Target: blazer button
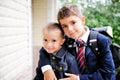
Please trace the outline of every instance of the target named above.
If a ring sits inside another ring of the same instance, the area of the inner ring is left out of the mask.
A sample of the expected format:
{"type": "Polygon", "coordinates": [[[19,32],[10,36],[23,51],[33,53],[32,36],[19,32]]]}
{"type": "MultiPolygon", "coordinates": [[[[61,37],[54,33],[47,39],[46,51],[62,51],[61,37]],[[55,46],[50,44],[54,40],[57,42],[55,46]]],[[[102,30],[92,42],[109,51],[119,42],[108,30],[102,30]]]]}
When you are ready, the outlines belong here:
{"type": "Polygon", "coordinates": [[[62,70],[62,66],[60,66],[59,69],[62,70]]]}
{"type": "Polygon", "coordinates": [[[53,55],[52,59],[54,60],[55,58],[53,55]]]}

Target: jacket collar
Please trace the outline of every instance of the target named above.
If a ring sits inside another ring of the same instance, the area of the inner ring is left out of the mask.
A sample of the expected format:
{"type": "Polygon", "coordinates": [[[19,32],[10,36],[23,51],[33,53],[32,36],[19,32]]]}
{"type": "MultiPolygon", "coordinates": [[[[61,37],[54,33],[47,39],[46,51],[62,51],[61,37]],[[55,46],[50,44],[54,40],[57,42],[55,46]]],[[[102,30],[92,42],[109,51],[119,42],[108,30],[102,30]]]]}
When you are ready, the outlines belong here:
{"type": "Polygon", "coordinates": [[[55,57],[60,59],[64,57],[67,51],[63,45],[62,47],[56,54],[56,55],[51,54],[52,56],[56,56],[55,57]]]}

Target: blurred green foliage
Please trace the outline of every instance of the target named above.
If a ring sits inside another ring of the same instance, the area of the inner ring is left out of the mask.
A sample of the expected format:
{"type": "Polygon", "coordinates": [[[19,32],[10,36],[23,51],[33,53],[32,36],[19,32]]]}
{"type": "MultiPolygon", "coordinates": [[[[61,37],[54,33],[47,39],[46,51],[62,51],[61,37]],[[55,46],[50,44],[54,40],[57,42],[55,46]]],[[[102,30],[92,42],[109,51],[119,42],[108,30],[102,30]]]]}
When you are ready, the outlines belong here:
{"type": "Polygon", "coordinates": [[[115,43],[120,44],[120,2],[115,2],[117,3],[107,5],[99,4],[99,2],[95,8],[93,7],[89,7],[85,8],[84,13],[84,14],[86,17],[86,25],[88,25],[90,27],[94,27],[107,26],[111,26],[113,29],[113,43],[115,43]]]}
{"type": "Polygon", "coordinates": [[[118,69],[117,67],[116,74],[116,80],[119,80],[120,78],[120,66],[118,69]]]}

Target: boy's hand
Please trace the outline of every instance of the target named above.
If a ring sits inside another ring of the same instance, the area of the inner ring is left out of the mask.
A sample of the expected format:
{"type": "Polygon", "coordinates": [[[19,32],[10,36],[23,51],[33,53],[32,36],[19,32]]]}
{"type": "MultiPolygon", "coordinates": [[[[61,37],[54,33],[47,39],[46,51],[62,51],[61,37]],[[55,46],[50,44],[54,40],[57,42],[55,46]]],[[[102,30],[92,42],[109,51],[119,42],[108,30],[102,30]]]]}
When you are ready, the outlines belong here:
{"type": "Polygon", "coordinates": [[[58,80],[78,80],[77,75],[68,73],[66,73],[64,74],[69,77],[66,78],[60,79],[58,80]]]}
{"type": "Polygon", "coordinates": [[[55,75],[53,70],[51,69],[50,69],[44,72],[44,80],[57,80],[57,79],[55,75]]]}

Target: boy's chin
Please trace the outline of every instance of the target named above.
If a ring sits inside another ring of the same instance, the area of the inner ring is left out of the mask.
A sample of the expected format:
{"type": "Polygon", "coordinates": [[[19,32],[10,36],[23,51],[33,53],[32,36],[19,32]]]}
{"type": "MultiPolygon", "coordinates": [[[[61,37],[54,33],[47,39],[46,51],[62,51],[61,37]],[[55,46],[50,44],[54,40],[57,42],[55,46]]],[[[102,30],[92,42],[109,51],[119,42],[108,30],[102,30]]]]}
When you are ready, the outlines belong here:
{"type": "Polygon", "coordinates": [[[50,54],[56,54],[56,52],[54,51],[46,51],[50,54]]]}
{"type": "Polygon", "coordinates": [[[77,39],[79,38],[75,36],[71,36],[73,37],[69,37],[76,40],[77,39]]]}

